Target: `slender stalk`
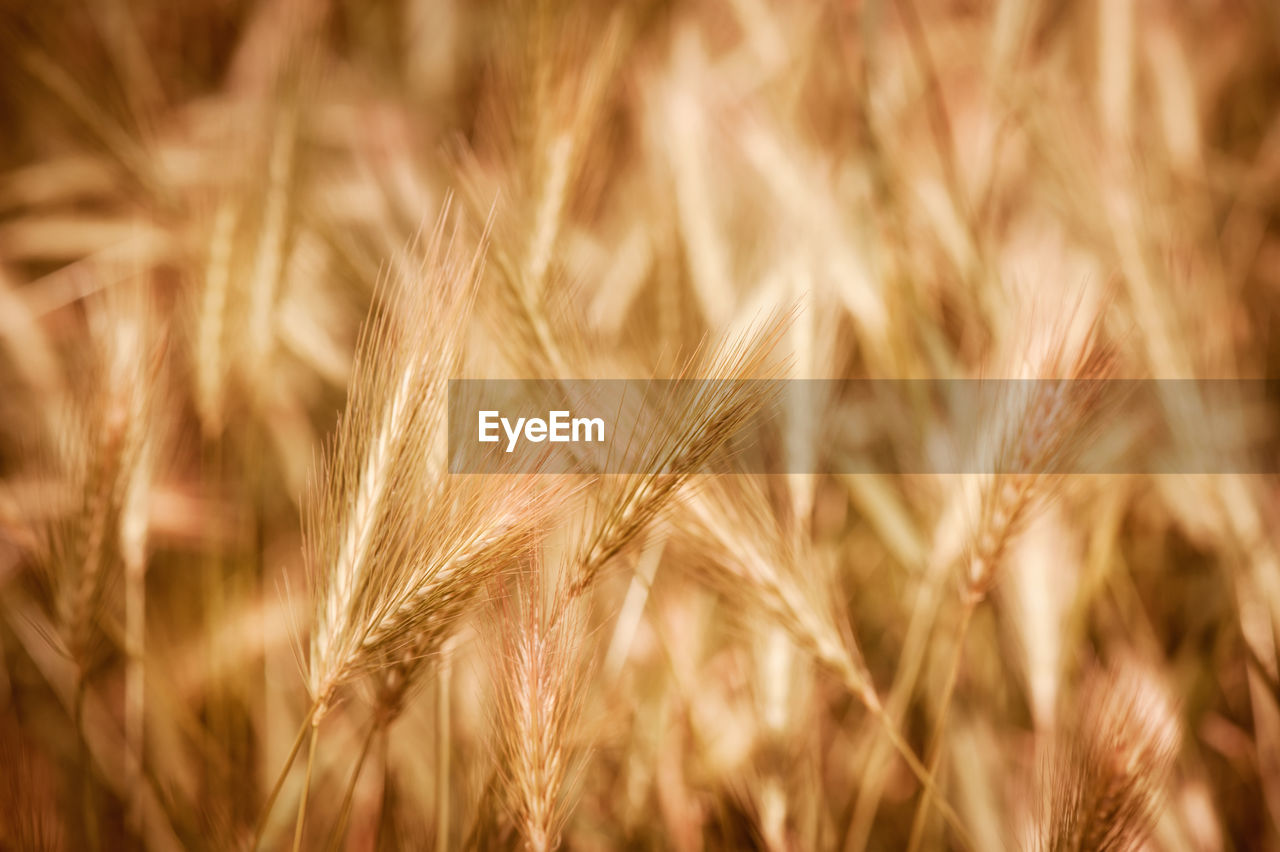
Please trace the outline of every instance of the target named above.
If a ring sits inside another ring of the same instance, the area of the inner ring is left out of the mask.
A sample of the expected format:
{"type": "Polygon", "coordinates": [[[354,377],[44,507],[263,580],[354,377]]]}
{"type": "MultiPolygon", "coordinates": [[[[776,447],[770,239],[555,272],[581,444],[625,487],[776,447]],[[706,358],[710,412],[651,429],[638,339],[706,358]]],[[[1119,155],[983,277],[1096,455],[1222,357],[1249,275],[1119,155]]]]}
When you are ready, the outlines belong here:
{"type": "Polygon", "coordinates": [[[941,698],[927,761],[926,771],[929,783],[925,784],[915,813],[907,852],[917,852],[922,839],[927,816],[936,784],[936,776],[942,753],[942,742],[946,718],[957,681],[967,635],[974,612],[981,597],[973,594],[966,596],[956,637],[955,646],[941,698]]]}
{"type": "Polygon", "coordinates": [[[389,742],[389,729],[383,726],[379,740],[379,761],[382,778],[378,807],[373,824],[373,836],[370,848],[376,851],[380,848],[380,842],[382,825],[385,819],[388,801],[388,784],[389,780],[387,769],[389,742]]]}
{"type": "MultiPolygon", "coordinates": [[[[819,657],[820,662],[834,670],[847,690],[861,703],[884,732],[890,744],[902,758],[912,773],[927,791],[932,792],[935,786],[933,773],[929,771],[899,732],[893,719],[879,698],[869,679],[850,662],[819,657]]],[[[940,797],[938,804],[939,811],[967,848],[977,848],[955,810],[940,797]]]]}
{"type": "MultiPolygon", "coordinates": [[[[219,627],[231,621],[235,601],[229,587],[237,559],[229,558],[221,543],[211,537],[203,551],[201,571],[204,630],[203,652],[205,664],[212,671],[218,671],[222,665],[223,655],[229,653],[228,640],[219,627]]],[[[208,759],[204,760],[203,771],[211,788],[234,804],[232,812],[247,816],[253,813],[251,800],[246,797],[237,802],[236,787],[229,765],[236,760],[235,744],[239,742],[231,706],[234,687],[230,679],[217,678],[210,683],[206,695],[205,717],[209,736],[215,741],[226,745],[219,757],[228,757],[228,764],[220,766],[208,759]]],[[[209,499],[220,499],[228,483],[222,437],[214,435],[202,444],[202,488],[209,499]]],[[[237,498],[254,507],[261,506],[261,496],[254,488],[236,484],[237,498]]],[[[252,695],[258,684],[247,684],[252,695]]],[[[243,532],[248,533],[250,528],[246,519],[243,532]]],[[[248,452],[261,452],[255,447],[248,452]]],[[[250,442],[258,443],[255,435],[250,442]]]]}
{"type": "MultiPolygon", "coordinates": [[[[895,723],[866,677],[851,665],[825,660],[825,664],[833,668],[846,688],[866,709],[882,730],[893,749],[900,755],[912,773],[927,791],[933,791],[935,784],[933,776],[899,732],[895,723]]],[[[939,811],[967,848],[976,848],[971,836],[952,807],[940,796],[938,804],[939,811]]]]}
{"type": "MultiPolygon", "coordinates": [[[[908,625],[898,668],[885,703],[889,724],[901,724],[916,688],[939,607],[947,563],[939,562],[937,568],[931,568],[917,596],[908,625]]],[[[886,741],[873,739],[870,745],[870,756],[860,782],[853,820],[844,845],[845,852],[863,852],[866,848],[879,803],[885,787],[893,747],[886,741]]],[[[874,737],[876,732],[872,728],[867,735],[874,737]]]]}
{"type": "Polygon", "coordinates": [[[270,814],[287,777],[288,772],[297,756],[319,706],[319,702],[314,702],[311,706],[305,716],[279,774],[265,801],[249,849],[256,850],[260,846],[270,814]]]}
{"type": "MultiPolygon", "coordinates": [[[[910,746],[898,731],[892,720],[882,707],[869,708],[872,715],[881,726],[887,739],[904,761],[925,790],[932,792],[935,787],[935,782],[932,774],[920,760],[910,746]]],[[[955,810],[945,799],[940,796],[936,804],[939,812],[960,840],[965,848],[976,849],[977,845],[955,810]]]]}
{"type": "Polygon", "coordinates": [[[310,730],[310,741],[302,791],[300,795],[293,845],[293,852],[299,852],[304,831],[307,804],[314,765],[315,755],[318,737],[317,732],[318,725],[312,724],[310,730]]]}
{"type": "Polygon", "coordinates": [[[331,837],[327,848],[329,852],[337,852],[343,841],[347,828],[353,803],[355,790],[365,761],[369,753],[374,738],[383,726],[383,721],[375,720],[364,737],[360,751],[353,767],[339,811],[337,820],[331,832],[331,837]]]}
{"type": "Polygon", "coordinates": [[[444,654],[440,666],[437,711],[437,792],[438,798],[436,828],[436,850],[442,850],[449,848],[449,792],[451,724],[450,715],[450,701],[451,667],[448,654],[444,654]]]}
{"type": "Polygon", "coordinates": [[[145,695],[146,691],[145,650],[145,621],[146,603],[145,574],[143,566],[130,564],[126,569],[126,625],[125,712],[126,772],[129,782],[129,797],[126,821],[130,830],[142,836],[144,815],[142,778],[144,771],[145,749],[145,695]]]}
{"type": "Polygon", "coordinates": [[[73,720],[78,740],[77,752],[81,781],[80,790],[82,814],[87,845],[90,850],[100,849],[97,815],[93,800],[92,768],[84,726],[84,707],[87,694],[87,687],[83,673],[77,670],[73,708],[73,720]]]}

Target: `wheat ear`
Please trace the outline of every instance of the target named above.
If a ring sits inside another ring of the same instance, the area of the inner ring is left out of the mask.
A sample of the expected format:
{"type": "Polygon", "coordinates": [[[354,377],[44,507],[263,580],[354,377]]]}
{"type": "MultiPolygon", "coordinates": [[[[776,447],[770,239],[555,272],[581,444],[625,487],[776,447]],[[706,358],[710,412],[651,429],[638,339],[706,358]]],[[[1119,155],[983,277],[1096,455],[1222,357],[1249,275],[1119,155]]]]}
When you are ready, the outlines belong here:
{"type": "Polygon", "coordinates": [[[1039,848],[1047,852],[1128,852],[1140,848],[1160,809],[1163,791],[1175,761],[1180,739],[1180,726],[1168,694],[1144,666],[1131,662],[1089,674],[1079,696],[1074,722],[1053,758],[1045,780],[1049,788],[1042,797],[1048,810],[1041,818],[1039,848]]]}
{"type": "MultiPolygon", "coordinates": [[[[996,402],[992,427],[998,438],[993,471],[982,483],[979,494],[979,514],[963,569],[960,619],[955,631],[953,651],[941,695],[927,761],[929,777],[934,780],[940,762],[945,721],[958,678],[968,632],[976,607],[984,600],[996,578],[1009,544],[1037,508],[1044,505],[1085,447],[1092,430],[1104,412],[1099,409],[1105,400],[1104,383],[1114,372],[1114,354],[1098,340],[1100,327],[1096,321],[1080,342],[1072,346],[1061,330],[1040,363],[1032,368],[1030,380],[1000,385],[1005,393],[996,402]]],[[[920,848],[934,785],[927,785],[923,791],[913,821],[908,852],[920,848]]]]}

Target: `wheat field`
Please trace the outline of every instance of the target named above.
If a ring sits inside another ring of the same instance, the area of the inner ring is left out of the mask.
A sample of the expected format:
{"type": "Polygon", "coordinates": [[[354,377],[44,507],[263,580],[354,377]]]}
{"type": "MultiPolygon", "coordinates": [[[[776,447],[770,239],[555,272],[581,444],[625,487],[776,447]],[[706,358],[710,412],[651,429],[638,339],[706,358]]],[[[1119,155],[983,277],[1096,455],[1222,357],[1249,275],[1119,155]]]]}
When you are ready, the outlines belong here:
{"type": "MultiPolygon", "coordinates": [[[[1143,471],[1120,449],[1103,472],[1080,472],[1104,425],[1130,425],[1093,393],[1056,394],[1108,381],[1270,380],[1280,356],[1280,6],[1272,0],[562,0],[0,0],[0,850],[981,850],[1229,852],[1280,848],[1280,467],[1272,454],[1257,465],[1143,471]],[[459,473],[447,415],[453,379],[699,379],[698,392],[642,433],[626,471],[459,473]],[[831,393],[790,401],[754,456],[730,450],[770,399],[759,380],[889,381],[1029,380],[980,429],[993,448],[990,466],[951,473],[930,464],[942,428],[924,407],[850,414],[831,393]],[[851,467],[829,432],[876,427],[901,471],[851,467]]],[[[1199,447],[1219,406],[1185,393],[1162,409],[1185,446],[1199,447]]],[[[1276,405],[1252,412],[1251,429],[1280,427],[1276,405]]]]}

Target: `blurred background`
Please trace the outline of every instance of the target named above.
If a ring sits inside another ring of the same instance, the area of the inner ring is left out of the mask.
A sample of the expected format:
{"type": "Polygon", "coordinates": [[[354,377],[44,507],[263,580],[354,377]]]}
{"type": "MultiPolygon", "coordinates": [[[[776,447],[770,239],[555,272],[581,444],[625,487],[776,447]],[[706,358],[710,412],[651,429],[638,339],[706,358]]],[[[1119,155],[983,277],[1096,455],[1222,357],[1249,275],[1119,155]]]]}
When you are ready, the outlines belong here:
{"type": "MultiPolygon", "coordinates": [[[[0,849],[464,848],[599,849],[1081,849],[1244,850],[1280,848],[1280,489],[1267,475],[1032,477],[821,475],[585,482],[554,516],[531,518],[518,555],[448,596],[450,619],[414,652],[363,662],[332,704],[315,690],[316,620],[352,601],[326,575],[324,524],[360,511],[360,483],[324,504],[324,470],[363,470],[338,435],[346,402],[376,400],[401,352],[454,352],[457,374],[486,379],[756,374],[797,378],[1273,378],[1280,360],[1280,6],[1270,0],[900,0],[587,3],[309,0],[2,0],[0,33],[0,849]],[[467,276],[430,247],[439,221],[458,255],[485,259],[458,311],[405,308],[467,276]]],[[[395,523],[455,486],[425,464],[395,523]]],[[[1068,453],[1080,418],[1029,414],[1068,453]]],[[[822,453],[822,435],[794,434],[785,453],[822,453]]],[[[469,505],[529,507],[507,492],[469,505]]],[[[692,441],[721,421],[690,417],[692,441]]],[[[1191,430],[1205,412],[1175,412],[1191,430]]]]}

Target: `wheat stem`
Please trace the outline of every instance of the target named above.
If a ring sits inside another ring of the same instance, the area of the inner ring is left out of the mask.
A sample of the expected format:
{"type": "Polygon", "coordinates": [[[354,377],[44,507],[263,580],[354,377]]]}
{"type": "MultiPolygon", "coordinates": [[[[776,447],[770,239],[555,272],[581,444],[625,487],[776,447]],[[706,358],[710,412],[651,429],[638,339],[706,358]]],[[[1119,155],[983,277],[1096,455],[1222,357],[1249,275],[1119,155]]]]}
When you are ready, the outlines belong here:
{"type": "Polygon", "coordinates": [[[270,814],[287,778],[288,772],[297,756],[319,708],[319,702],[313,702],[303,719],[296,736],[278,776],[266,798],[249,848],[254,851],[260,846],[270,814]]]}
{"type": "Polygon", "coordinates": [[[946,718],[957,681],[967,635],[973,615],[980,598],[967,594],[961,615],[961,620],[956,633],[955,644],[940,702],[925,770],[929,781],[924,787],[914,816],[907,852],[916,852],[919,848],[936,783],[936,776],[942,753],[942,742],[946,718]]]}
{"type": "Polygon", "coordinates": [[[450,741],[451,737],[450,701],[451,667],[447,654],[439,668],[437,703],[437,751],[436,780],[438,795],[436,826],[436,849],[448,849],[449,827],[450,741]]]}
{"type": "Polygon", "coordinates": [[[310,740],[302,790],[300,794],[292,851],[299,852],[304,831],[306,814],[318,737],[317,732],[318,725],[313,723],[310,727],[310,740]]]}
{"type": "Polygon", "coordinates": [[[381,718],[377,718],[370,726],[362,742],[361,748],[354,765],[339,810],[337,819],[331,833],[330,841],[327,848],[329,852],[337,852],[344,838],[351,812],[356,786],[375,737],[384,724],[381,718]]]}
{"type": "MultiPolygon", "coordinates": [[[[878,700],[867,701],[865,687],[859,683],[846,680],[844,685],[862,701],[873,718],[881,728],[893,748],[902,758],[912,773],[921,784],[925,790],[933,791],[935,787],[933,776],[899,732],[897,728],[878,700]]],[[[973,849],[978,847],[954,808],[940,796],[937,804],[938,810],[966,848],[973,849]]]]}
{"type": "Polygon", "coordinates": [[[389,775],[388,770],[389,748],[389,730],[384,726],[381,730],[378,744],[379,756],[379,771],[381,775],[381,782],[377,808],[374,814],[373,831],[373,836],[370,848],[376,850],[381,848],[381,833],[383,822],[385,821],[388,803],[388,795],[389,775]]]}
{"type": "Polygon", "coordinates": [[[83,671],[77,667],[73,705],[73,722],[78,738],[77,753],[78,767],[81,777],[80,791],[81,805],[81,814],[88,847],[96,852],[100,847],[97,814],[93,799],[94,794],[91,762],[84,722],[84,710],[87,697],[87,687],[83,671]]]}

